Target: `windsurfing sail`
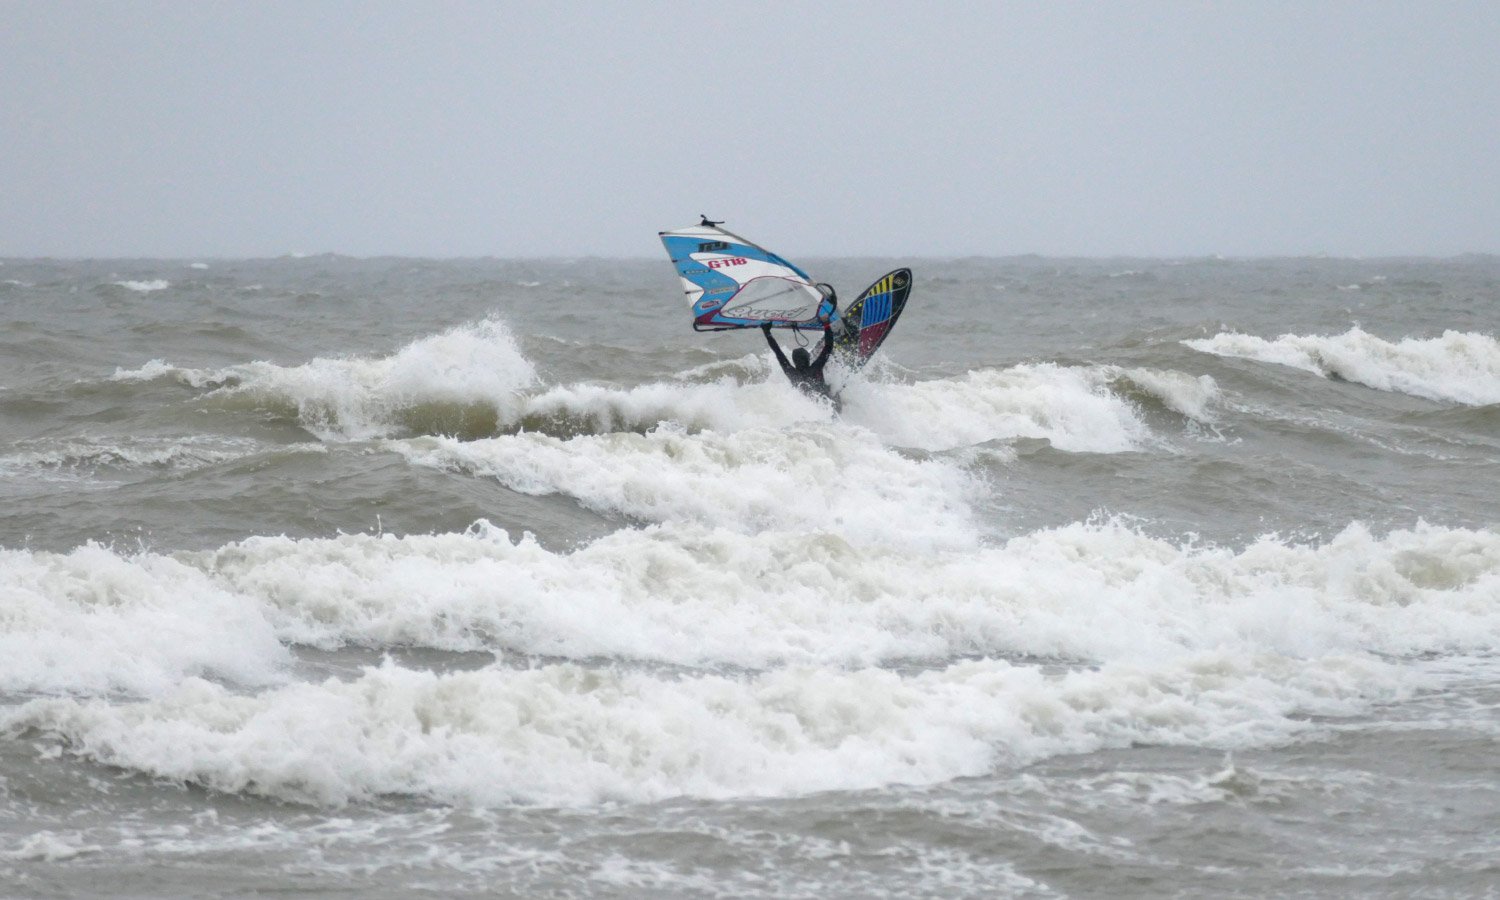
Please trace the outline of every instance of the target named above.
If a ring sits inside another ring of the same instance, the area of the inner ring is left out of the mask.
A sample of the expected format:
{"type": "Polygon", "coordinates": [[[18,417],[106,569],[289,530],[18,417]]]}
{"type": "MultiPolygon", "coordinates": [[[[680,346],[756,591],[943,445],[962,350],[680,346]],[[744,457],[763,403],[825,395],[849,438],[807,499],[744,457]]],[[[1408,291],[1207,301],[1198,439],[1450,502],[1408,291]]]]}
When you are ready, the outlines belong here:
{"type": "Polygon", "coordinates": [[[659,233],[662,241],[681,279],[693,318],[693,329],[700,331],[755,327],[768,323],[776,327],[821,329],[823,319],[833,314],[833,301],[795,264],[704,219],[702,223],[659,233]]]}

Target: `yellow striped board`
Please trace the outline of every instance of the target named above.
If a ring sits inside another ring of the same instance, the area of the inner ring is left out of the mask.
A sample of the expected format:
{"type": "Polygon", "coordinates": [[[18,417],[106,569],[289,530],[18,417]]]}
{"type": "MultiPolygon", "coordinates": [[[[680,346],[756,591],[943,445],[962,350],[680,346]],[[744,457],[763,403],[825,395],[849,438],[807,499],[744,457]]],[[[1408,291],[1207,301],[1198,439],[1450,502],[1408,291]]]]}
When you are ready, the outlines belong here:
{"type": "Polygon", "coordinates": [[[903,310],[911,289],[912,275],[910,268],[901,268],[888,273],[875,281],[851,304],[841,314],[842,331],[835,337],[834,352],[842,365],[852,371],[856,371],[867,363],[887,337],[903,310]]]}

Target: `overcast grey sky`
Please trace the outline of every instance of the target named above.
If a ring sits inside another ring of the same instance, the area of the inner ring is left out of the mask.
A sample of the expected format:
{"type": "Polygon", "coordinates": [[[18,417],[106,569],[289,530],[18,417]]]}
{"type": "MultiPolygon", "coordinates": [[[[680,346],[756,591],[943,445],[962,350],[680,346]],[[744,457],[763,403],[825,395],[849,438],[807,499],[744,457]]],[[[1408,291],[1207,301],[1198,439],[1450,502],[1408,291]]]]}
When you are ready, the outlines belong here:
{"type": "Polygon", "coordinates": [[[655,232],[709,214],[785,253],[801,255],[1365,255],[1500,252],[1500,2],[1077,3],[695,2],[690,3],[74,2],[0,0],[0,256],[257,256],[299,252],[441,256],[649,256],[659,252],[655,232]]]}

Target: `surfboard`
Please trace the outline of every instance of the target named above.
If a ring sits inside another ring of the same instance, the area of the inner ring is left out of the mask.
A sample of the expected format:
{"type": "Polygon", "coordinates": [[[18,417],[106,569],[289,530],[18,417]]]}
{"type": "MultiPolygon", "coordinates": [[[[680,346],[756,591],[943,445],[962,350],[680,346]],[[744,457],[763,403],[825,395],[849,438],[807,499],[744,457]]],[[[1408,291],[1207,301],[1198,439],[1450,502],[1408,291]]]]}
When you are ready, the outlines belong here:
{"type": "Polygon", "coordinates": [[[835,338],[834,353],[844,367],[856,372],[867,363],[888,336],[905,307],[911,288],[912,274],[909,268],[900,268],[883,276],[871,285],[840,314],[844,329],[835,338]]]}
{"type": "Polygon", "coordinates": [[[705,218],[701,224],[658,233],[680,277],[697,332],[758,327],[769,322],[774,328],[821,329],[821,320],[832,314],[833,302],[798,266],[705,218]]]}

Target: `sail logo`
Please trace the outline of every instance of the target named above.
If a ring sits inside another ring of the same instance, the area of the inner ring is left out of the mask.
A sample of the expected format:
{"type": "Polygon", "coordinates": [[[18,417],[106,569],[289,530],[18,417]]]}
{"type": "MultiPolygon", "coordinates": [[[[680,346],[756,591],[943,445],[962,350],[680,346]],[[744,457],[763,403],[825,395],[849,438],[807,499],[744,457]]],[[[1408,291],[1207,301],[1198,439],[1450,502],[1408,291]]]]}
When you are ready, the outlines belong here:
{"type": "Polygon", "coordinates": [[[729,249],[729,243],[722,241],[715,241],[711,242],[698,243],[698,252],[711,252],[729,249]]]}
{"type": "Polygon", "coordinates": [[[805,306],[788,309],[782,308],[761,308],[749,306],[741,306],[731,309],[725,309],[724,314],[735,318],[780,321],[799,321],[806,316],[807,310],[805,306]]]}
{"type": "Polygon", "coordinates": [[[715,269],[743,265],[749,261],[745,258],[741,257],[733,257],[735,258],[716,259],[706,261],[706,265],[710,268],[715,269]]]}

